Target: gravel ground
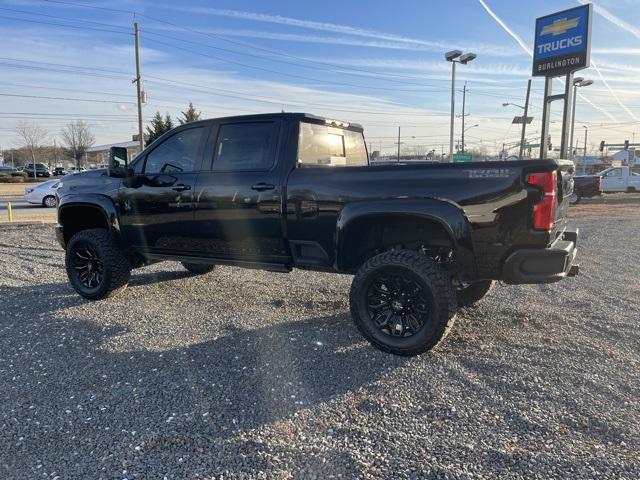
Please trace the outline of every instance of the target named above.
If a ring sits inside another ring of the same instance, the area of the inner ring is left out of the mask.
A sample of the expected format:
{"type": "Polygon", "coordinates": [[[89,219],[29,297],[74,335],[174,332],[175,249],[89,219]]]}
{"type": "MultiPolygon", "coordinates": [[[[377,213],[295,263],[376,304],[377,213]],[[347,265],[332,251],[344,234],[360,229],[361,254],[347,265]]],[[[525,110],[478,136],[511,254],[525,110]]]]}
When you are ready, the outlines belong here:
{"type": "Polygon", "coordinates": [[[460,312],[454,332],[438,350],[409,360],[381,353],[362,340],[349,318],[347,298],[351,277],[298,271],[288,275],[221,267],[207,276],[189,277],[178,264],[164,263],[134,271],[130,288],[119,298],[90,303],[78,297],[66,283],[62,256],[50,226],[0,226],[0,479],[196,478],[390,478],[640,478],[640,364],[638,319],[640,315],[640,195],[587,202],[570,210],[581,231],[581,277],[546,286],[498,287],[477,307],[460,312]]]}

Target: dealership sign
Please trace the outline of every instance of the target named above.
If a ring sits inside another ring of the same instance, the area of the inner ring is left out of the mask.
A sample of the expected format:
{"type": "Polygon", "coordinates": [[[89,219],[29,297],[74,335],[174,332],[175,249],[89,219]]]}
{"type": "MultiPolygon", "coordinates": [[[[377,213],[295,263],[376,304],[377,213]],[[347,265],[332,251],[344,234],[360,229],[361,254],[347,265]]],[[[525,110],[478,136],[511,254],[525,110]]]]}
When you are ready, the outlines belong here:
{"type": "Polygon", "coordinates": [[[549,77],[563,75],[581,69],[589,67],[590,63],[590,57],[592,5],[589,4],[537,18],[535,28],[535,40],[533,58],[533,76],[544,76],[549,77]]]}

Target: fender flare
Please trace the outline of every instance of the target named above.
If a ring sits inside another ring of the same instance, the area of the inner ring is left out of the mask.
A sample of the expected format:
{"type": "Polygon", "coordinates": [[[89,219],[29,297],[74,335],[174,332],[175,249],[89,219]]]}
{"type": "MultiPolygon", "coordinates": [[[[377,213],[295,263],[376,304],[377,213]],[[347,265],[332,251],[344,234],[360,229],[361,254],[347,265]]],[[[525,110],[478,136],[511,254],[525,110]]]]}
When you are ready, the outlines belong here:
{"type": "Polygon", "coordinates": [[[106,222],[110,230],[116,233],[120,234],[120,224],[116,206],[111,198],[105,195],[97,194],[69,194],[60,198],[58,208],[58,223],[62,225],[61,219],[63,211],[67,209],[80,206],[93,208],[100,211],[104,216],[106,222]]]}
{"type": "Polygon", "coordinates": [[[357,201],[346,205],[340,214],[337,220],[335,239],[336,257],[336,266],[339,271],[344,264],[344,247],[349,226],[356,220],[365,217],[383,215],[392,215],[418,217],[436,222],[442,226],[449,236],[454,246],[456,261],[465,277],[474,278],[477,270],[473,248],[471,226],[461,207],[451,201],[431,198],[419,199],[397,199],[388,199],[357,201]]]}

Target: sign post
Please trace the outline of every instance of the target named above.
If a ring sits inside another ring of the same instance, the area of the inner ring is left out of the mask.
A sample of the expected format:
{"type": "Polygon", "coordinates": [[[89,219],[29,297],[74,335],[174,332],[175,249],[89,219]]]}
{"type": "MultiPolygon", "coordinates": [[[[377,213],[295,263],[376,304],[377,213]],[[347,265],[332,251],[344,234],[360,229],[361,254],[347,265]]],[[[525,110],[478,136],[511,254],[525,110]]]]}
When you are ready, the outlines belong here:
{"type": "Polygon", "coordinates": [[[556,100],[564,100],[562,131],[560,145],[560,158],[567,158],[569,146],[569,137],[571,121],[572,101],[571,89],[573,84],[573,75],[576,71],[590,66],[590,59],[592,4],[586,4],[536,19],[532,76],[545,76],[545,89],[542,119],[541,146],[540,154],[541,158],[545,158],[548,146],[550,107],[552,102],[556,100]],[[553,95],[552,88],[553,77],[565,75],[564,93],[553,95]]]}

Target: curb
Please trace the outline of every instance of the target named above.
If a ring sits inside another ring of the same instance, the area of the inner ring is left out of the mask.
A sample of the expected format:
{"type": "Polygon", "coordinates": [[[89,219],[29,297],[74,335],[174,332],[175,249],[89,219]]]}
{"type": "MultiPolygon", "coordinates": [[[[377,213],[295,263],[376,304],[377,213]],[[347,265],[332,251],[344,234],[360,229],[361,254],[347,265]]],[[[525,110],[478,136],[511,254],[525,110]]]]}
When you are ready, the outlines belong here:
{"type": "Polygon", "coordinates": [[[36,226],[52,226],[56,223],[41,221],[34,221],[14,222],[10,222],[2,221],[0,224],[0,229],[6,230],[12,227],[36,226]]]}

